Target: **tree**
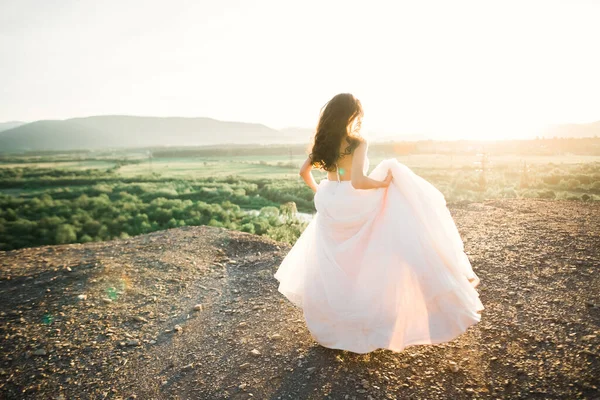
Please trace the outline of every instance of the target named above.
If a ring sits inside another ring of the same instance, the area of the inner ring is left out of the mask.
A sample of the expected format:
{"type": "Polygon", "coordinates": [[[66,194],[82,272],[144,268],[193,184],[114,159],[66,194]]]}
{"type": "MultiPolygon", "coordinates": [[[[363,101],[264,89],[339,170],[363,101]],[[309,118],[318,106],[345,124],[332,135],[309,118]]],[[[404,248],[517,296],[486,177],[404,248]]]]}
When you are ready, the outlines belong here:
{"type": "Polygon", "coordinates": [[[57,229],[55,239],[56,243],[60,244],[71,243],[77,241],[77,235],[75,230],[73,226],[68,224],[61,224],[57,229]]]}
{"type": "Polygon", "coordinates": [[[286,222],[295,218],[297,214],[297,207],[295,202],[285,202],[287,203],[281,205],[280,208],[280,213],[286,222]]]}

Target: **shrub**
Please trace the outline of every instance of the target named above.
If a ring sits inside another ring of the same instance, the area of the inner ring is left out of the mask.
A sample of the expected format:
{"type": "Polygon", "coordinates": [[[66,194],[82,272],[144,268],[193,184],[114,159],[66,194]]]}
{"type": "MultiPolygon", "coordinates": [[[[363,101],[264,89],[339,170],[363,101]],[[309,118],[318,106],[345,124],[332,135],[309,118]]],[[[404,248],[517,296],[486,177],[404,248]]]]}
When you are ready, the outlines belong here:
{"type": "Polygon", "coordinates": [[[567,185],[569,189],[574,189],[578,188],[581,184],[582,183],[578,180],[574,179],[570,179],[567,181],[567,185]]]}
{"type": "Polygon", "coordinates": [[[257,234],[261,235],[266,234],[271,226],[268,220],[258,217],[252,223],[254,227],[254,232],[257,234]]]}
{"type": "Polygon", "coordinates": [[[518,195],[515,189],[513,188],[504,188],[502,191],[502,197],[505,198],[514,198],[518,197],[518,195]]]}
{"type": "Polygon", "coordinates": [[[538,193],[536,190],[528,189],[521,192],[521,197],[526,198],[535,198],[539,197],[538,193]]]}
{"type": "Polygon", "coordinates": [[[74,227],[68,224],[62,224],[57,228],[56,233],[55,239],[56,243],[61,244],[72,243],[77,240],[77,236],[74,227]]]}
{"type": "Polygon", "coordinates": [[[560,175],[550,175],[542,178],[543,181],[548,184],[555,185],[559,184],[562,178],[560,175]]]}
{"type": "Polygon", "coordinates": [[[270,228],[266,235],[275,240],[285,242],[291,244],[295,243],[295,242],[307,225],[303,223],[286,223],[279,226],[275,226],[270,228]]]}
{"type": "Polygon", "coordinates": [[[279,210],[277,207],[269,206],[261,208],[259,216],[262,217],[268,218],[273,217],[279,217],[279,210]]]}
{"type": "Polygon", "coordinates": [[[216,219],[211,219],[208,223],[207,225],[215,227],[223,227],[223,224],[221,222],[214,220],[216,219]]]}
{"type": "Polygon", "coordinates": [[[554,191],[550,190],[542,190],[537,192],[540,198],[553,199],[557,198],[556,197],[556,195],[554,191]]]}
{"type": "Polygon", "coordinates": [[[240,230],[243,232],[245,232],[253,234],[255,233],[255,228],[254,224],[250,223],[247,223],[242,225],[240,230]]]}

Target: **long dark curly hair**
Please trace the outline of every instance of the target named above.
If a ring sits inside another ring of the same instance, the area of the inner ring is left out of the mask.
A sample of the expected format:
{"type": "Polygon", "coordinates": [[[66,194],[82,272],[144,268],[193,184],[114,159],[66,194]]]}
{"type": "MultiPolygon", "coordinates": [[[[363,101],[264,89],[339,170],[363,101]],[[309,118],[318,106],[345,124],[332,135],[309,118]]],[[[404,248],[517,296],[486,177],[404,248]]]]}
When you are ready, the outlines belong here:
{"type": "Polygon", "coordinates": [[[363,139],[359,135],[363,114],[362,106],[359,100],[349,93],[342,93],[335,96],[327,103],[322,107],[320,116],[315,135],[310,157],[313,166],[328,171],[334,170],[335,164],[339,158],[345,155],[350,155],[363,139]],[[340,148],[343,139],[347,141],[348,145],[341,153],[340,148]],[[351,129],[356,119],[353,131],[351,129]]]}

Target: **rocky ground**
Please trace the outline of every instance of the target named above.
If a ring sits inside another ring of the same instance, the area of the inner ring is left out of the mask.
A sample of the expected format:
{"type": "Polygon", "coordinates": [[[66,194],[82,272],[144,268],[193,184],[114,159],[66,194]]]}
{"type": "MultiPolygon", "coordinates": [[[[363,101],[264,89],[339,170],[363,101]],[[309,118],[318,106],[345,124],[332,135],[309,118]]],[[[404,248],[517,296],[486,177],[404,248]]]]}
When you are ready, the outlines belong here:
{"type": "Polygon", "coordinates": [[[457,399],[485,398],[504,399],[600,399],[600,204],[530,200],[505,200],[450,206],[481,284],[478,288],[485,308],[481,322],[450,343],[430,346],[411,346],[398,354],[384,349],[363,355],[320,347],[311,337],[304,324],[302,313],[279,294],[273,274],[290,247],[261,237],[209,227],[178,228],[124,240],[80,245],[51,246],[0,253],[0,397],[6,399],[457,399]]]}

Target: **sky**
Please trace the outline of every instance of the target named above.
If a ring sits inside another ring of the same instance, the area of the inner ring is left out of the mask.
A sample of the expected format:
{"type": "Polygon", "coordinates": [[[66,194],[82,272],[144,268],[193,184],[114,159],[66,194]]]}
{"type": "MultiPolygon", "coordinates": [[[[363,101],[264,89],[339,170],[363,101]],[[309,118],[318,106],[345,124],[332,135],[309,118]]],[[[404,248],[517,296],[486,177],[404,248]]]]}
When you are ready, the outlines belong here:
{"type": "Polygon", "coordinates": [[[262,123],[274,128],[316,126],[321,107],[335,94],[349,91],[361,100],[365,113],[363,128],[366,134],[393,135],[421,134],[444,139],[472,138],[491,139],[530,137],[547,125],[561,123],[585,123],[600,120],[600,1],[566,0],[340,1],[226,0],[214,1],[60,0],[54,1],[0,0],[0,121],[56,119],[108,114],[158,116],[209,117],[224,120],[262,123]]]}

